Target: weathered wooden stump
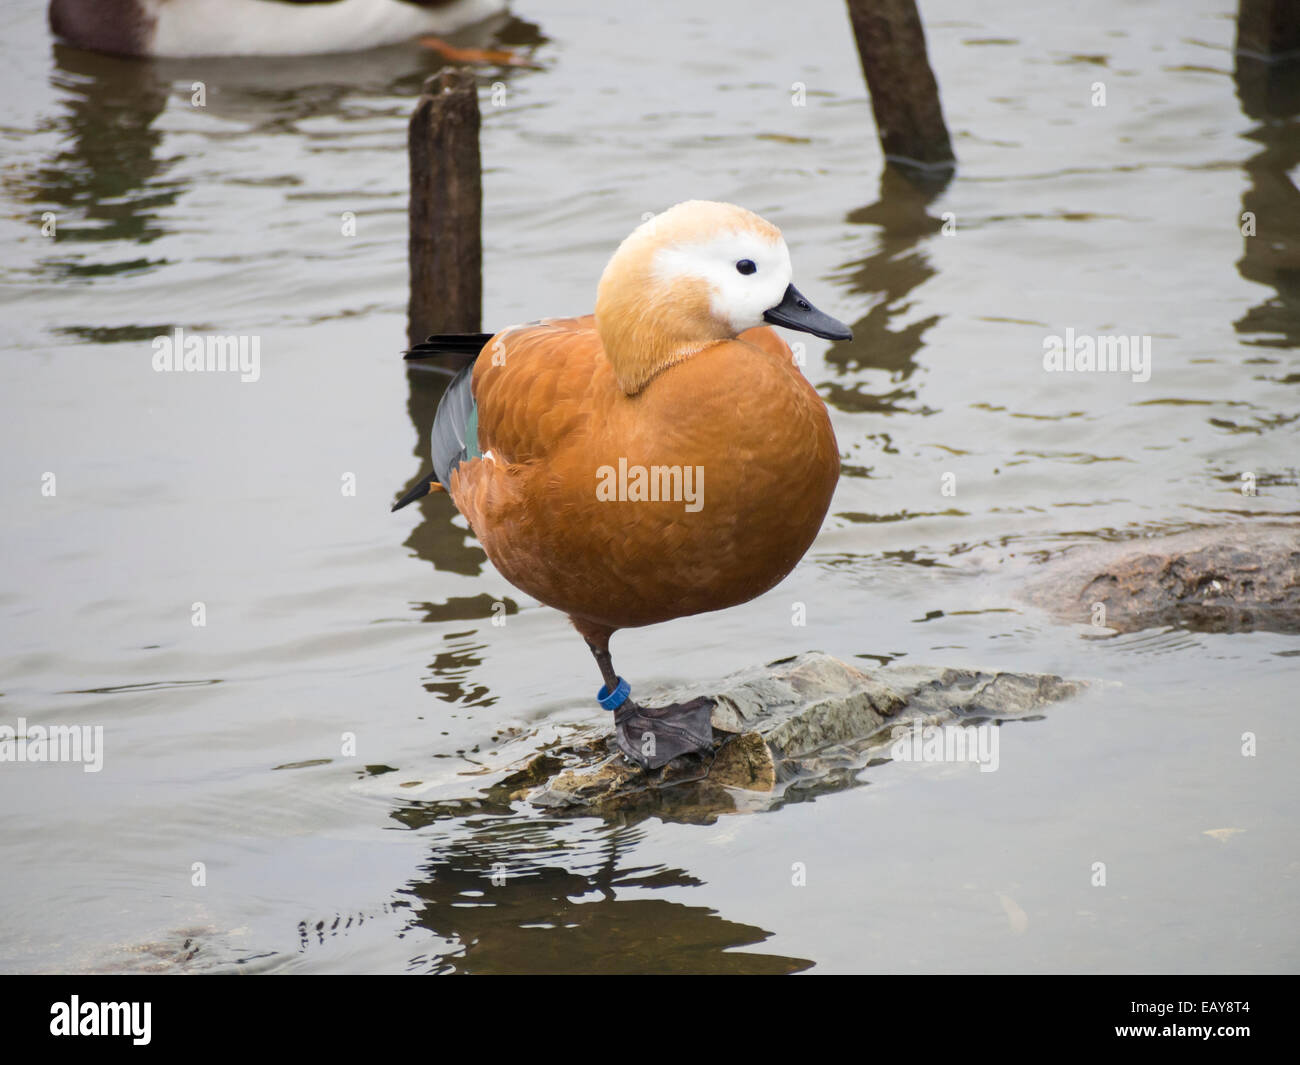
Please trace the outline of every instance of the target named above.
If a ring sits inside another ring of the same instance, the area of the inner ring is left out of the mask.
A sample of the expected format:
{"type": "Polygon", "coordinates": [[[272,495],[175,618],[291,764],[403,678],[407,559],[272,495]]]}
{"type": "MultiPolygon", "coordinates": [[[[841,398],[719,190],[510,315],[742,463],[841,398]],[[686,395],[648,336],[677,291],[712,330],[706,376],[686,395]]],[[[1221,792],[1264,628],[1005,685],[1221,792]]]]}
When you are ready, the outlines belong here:
{"type": "Polygon", "coordinates": [[[938,86],[929,62],[924,31],[915,0],[848,0],[848,9],[884,155],[887,161],[898,165],[905,171],[928,171],[946,176],[956,164],[942,109],[938,86]]]}
{"type": "Polygon", "coordinates": [[[476,81],[473,71],[451,67],[428,79],[409,123],[408,145],[410,170],[408,340],[412,345],[437,332],[478,332],[481,326],[482,286],[480,115],[476,81]]]}
{"type": "Polygon", "coordinates": [[[1273,61],[1300,57],[1300,0],[1240,0],[1238,15],[1236,50],[1238,54],[1273,61]]]}
{"type": "Polygon", "coordinates": [[[1243,108],[1248,115],[1257,119],[1288,117],[1300,111],[1300,0],[1240,0],[1238,15],[1234,75],[1243,108]]]}

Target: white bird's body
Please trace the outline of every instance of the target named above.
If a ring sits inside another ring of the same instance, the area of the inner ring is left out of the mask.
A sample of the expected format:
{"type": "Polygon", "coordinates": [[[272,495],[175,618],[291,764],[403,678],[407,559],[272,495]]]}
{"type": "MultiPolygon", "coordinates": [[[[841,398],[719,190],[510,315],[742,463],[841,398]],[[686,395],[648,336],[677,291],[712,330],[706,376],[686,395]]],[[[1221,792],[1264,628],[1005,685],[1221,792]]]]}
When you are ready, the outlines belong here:
{"type": "Polygon", "coordinates": [[[452,0],[425,2],[410,0],[317,0],[308,3],[291,0],[50,0],[50,23],[55,34],[80,47],[119,54],[165,57],[306,55],[359,50],[400,43],[420,36],[446,34],[504,12],[506,0],[452,0]]]}

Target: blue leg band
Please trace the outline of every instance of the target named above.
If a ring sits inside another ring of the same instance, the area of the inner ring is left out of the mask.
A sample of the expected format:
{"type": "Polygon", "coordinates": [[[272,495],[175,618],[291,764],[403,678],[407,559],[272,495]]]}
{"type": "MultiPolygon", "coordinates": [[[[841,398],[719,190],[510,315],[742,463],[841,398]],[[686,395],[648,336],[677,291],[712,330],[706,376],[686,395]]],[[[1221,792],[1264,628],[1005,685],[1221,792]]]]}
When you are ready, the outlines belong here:
{"type": "Polygon", "coordinates": [[[606,687],[602,685],[597,694],[597,699],[602,708],[609,711],[613,711],[619,708],[628,698],[630,694],[630,686],[623,678],[619,677],[618,682],[612,693],[607,691],[606,687]]]}

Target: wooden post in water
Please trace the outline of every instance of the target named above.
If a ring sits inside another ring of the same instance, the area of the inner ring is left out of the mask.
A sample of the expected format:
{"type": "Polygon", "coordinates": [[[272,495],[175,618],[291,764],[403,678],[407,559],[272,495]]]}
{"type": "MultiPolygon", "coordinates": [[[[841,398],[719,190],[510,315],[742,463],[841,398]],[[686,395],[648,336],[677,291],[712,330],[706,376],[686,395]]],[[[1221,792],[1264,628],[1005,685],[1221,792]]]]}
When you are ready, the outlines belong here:
{"type": "Polygon", "coordinates": [[[1300,59],[1300,0],[1240,0],[1238,16],[1237,53],[1251,58],[1267,60],[1300,59]]]}
{"type": "Polygon", "coordinates": [[[930,170],[949,171],[956,165],[949,134],[944,120],[937,83],[929,63],[922,22],[914,0],[847,0],[849,13],[884,155],[889,162],[930,170]]]}
{"type": "Polygon", "coordinates": [[[478,332],[481,326],[482,284],[480,117],[476,80],[472,70],[449,67],[426,81],[410,122],[408,142],[410,170],[408,339],[412,345],[438,332],[478,332]]]}
{"type": "Polygon", "coordinates": [[[1288,117],[1300,112],[1300,0],[1239,0],[1234,76],[1243,109],[1248,116],[1257,120],[1288,117]]]}

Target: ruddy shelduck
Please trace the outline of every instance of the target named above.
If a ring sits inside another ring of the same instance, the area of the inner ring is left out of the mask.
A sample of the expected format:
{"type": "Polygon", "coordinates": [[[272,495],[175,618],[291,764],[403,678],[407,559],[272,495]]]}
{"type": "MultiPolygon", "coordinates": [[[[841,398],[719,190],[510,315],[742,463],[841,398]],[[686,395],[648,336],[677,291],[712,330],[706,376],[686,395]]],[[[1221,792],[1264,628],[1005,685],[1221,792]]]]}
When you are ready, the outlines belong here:
{"type": "Polygon", "coordinates": [[[446,490],[505,579],[534,598],[567,614],[594,654],[604,683],[596,698],[615,715],[617,744],[627,756],[648,769],[712,745],[711,703],[705,699],[653,708],[637,704],[613,667],[608,642],[615,631],[734,606],[768,591],[788,574],[813,542],[833,496],[840,457],[826,406],[800,371],[789,347],[766,322],[830,339],[850,339],[849,328],[813,307],[793,285],[790,255],[778,227],[732,204],[690,200],[649,219],[622,242],[600,277],[594,315],[546,320],[497,333],[433,336],[407,353],[409,359],[457,350],[478,355],[452,382],[439,403],[432,431],[433,472],[393,506],[395,510],[435,490],[446,490]]]}

